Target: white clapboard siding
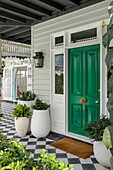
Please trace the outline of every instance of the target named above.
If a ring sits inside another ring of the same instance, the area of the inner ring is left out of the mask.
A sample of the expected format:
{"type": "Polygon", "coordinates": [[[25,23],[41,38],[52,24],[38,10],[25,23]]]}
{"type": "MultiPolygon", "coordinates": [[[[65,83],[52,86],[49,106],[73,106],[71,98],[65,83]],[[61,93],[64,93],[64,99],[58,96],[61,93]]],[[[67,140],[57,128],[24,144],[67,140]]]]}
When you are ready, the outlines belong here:
{"type": "Polygon", "coordinates": [[[51,86],[52,86],[50,83],[51,76],[50,61],[50,34],[57,32],[62,31],[79,26],[85,25],[90,23],[102,20],[108,18],[108,13],[107,11],[108,5],[110,1],[108,0],[96,4],[85,8],[84,8],[68,14],[52,19],[36,25],[34,26],[32,26],[32,54],[33,56],[35,52],[40,51],[44,53],[44,67],[39,69],[34,69],[34,66],[33,69],[33,90],[36,91],[39,96],[42,100],[50,102],[51,86]],[[43,91],[43,90],[46,91],[45,96],[43,91]]]}
{"type": "Polygon", "coordinates": [[[34,91],[35,93],[40,95],[45,96],[43,95],[48,96],[49,96],[50,92],[49,90],[40,90],[40,94],[39,93],[39,92],[36,88],[36,91],[34,88],[34,91]]]}

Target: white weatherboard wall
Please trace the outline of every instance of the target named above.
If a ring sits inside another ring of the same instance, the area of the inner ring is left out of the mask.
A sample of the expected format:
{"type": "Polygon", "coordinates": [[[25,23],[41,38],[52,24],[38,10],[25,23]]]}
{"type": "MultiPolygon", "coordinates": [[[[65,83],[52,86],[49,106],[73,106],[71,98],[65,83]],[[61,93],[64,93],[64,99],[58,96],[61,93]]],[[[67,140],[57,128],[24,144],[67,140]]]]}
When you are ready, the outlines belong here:
{"type": "MultiPolygon", "coordinates": [[[[62,16],[36,25],[34,26],[32,26],[32,56],[35,55],[35,52],[43,52],[44,56],[44,64],[43,68],[34,68],[34,64],[33,67],[33,90],[36,94],[37,92],[38,97],[44,101],[51,103],[51,91],[52,87],[51,82],[51,71],[50,42],[50,35],[54,33],[66,30],[71,28],[75,28],[79,26],[84,26],[84,25],[103,20],[108,18],[108,13],[107,11],[110,0],[107,0],[102,2],[85,8],[62,16]]],[[[64,125],[62,126],[64,129],[59,129],[59,133],[65,133],[65,119],[64,121],[64,125]]],[[[52,124],[54,124],[54,121],[56,120],[52,120],[52,124]]],[[[64,117],[66,116],[62,115],[60,115],[64,117]]],[[[54,128],[51,130],[54,130],[55,132],[54,128]]]]}

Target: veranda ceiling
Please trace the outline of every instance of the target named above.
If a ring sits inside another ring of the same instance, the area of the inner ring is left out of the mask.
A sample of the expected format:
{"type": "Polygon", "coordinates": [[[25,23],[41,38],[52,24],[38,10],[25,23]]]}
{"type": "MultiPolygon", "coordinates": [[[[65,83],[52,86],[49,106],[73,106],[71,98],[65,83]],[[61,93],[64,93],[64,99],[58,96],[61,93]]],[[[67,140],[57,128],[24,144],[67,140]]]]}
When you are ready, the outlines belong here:
{"type": "Polygon", "coordinates": [[[37,24],[46,20],[48,20],[59,16],[88,6],[93,4],[98,3],[105,0],[0,0],[0,37],[1,39],[10,40],[23,43],[30,44],[31,42],[31,25],[37,24]]]}

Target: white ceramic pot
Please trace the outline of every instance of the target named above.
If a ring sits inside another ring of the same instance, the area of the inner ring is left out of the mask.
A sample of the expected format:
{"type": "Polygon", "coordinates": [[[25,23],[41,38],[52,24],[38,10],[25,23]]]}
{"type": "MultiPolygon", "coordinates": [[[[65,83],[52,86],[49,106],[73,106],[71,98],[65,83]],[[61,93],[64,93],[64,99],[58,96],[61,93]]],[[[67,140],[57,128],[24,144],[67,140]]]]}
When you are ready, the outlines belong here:
{"type": "MultiPolygon", "coordinates": [[[[31,106],[35,104],[35,100],[29,101],[24,101],[18,100],[18,105],[20,103],[22,105],[26,104],[27,107],[30,107],[30,113],[31,112],[33,112],[32,107],[31,109],[31,106]]],[[[29,118],[29,125],[28,132],[32,131],[31,130],[31,115],[29,118]]]]}
{"type": "Polygon", "coordinates": [[[19,117],[16,121],[16,117],[15,120],[15,126],[17,133],[18,136],[20,137],[24,137],[26,134],[28,130],[29,124],[29,118],[25,117],[19,117]]]}
{"type": "Polygon", "coordinates": [[[110,159],[112,155],[111,154],[110,150],[106,148],[105,144],[102,142],[95,141],[93,145],[94,154],[97,160],[101,165],[105,167],[109,167],[110,169],[110,159]]]}
{"type": "Polygon", "coordinates": [[[29,101],[24,101],[18,100],[18,105],[20,103],[22,105],[26,104],[27,107],[30,107],[35,104],[35,100],[29,101]]]}
{"type": "Polygon", "coordinates": [[[49,133],[50,131],[50,120],[49,111],[48,109],[46,110],[33,110],[33,113],[31,121],[31,131],[33,135],[34,136],[38,138],[46,137],[49,133]]]}

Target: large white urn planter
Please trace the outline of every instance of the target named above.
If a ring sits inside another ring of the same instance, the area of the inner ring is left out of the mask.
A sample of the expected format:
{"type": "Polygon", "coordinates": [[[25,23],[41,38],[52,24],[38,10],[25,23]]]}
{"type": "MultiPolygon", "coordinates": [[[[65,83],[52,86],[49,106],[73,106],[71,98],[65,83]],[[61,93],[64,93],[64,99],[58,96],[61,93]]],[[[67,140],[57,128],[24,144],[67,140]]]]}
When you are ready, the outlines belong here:
{"type": "MultiPolygon", "coordinates": [[[[24,105],[25,103],[27,107],[30,107],[30,112],[32,112],[32,110],[31,106],[35,104],[35,100],[30,101],[26,101],[18,100],[18,104],[24,105]]],[[[28,132],[32,131],[31,130],[31,115],[29,118],[29,123],[28,132]]]]}
{"type": "Polygon", "coordinates": [[[46,110],[33,110],[33,113],[31,121],[31,131],[34,137],[35,136],[36,138],[40,138],[45,137],[49,134],[50,130],[50,120],[49,111],[48,109],[46,110]]]}
{"type": "Polygon", "coordinates": [[[29,118],[25,117],[19,117],[17,120],[15,117],[15,126],[17,133],[18,136],[20,137],[24,137],[26,134],[28,130],[29,124],[29,118]]]}
{"type": "Polygon", "coordinates": [[[105,167],[109,167],[110,169],[110,159],[112,155],[111,154],[110,150],[106,148],[105,144],[102,142],[95,141],[93,145],[94,154],[97,160],[101,165],[105,167]]]}

